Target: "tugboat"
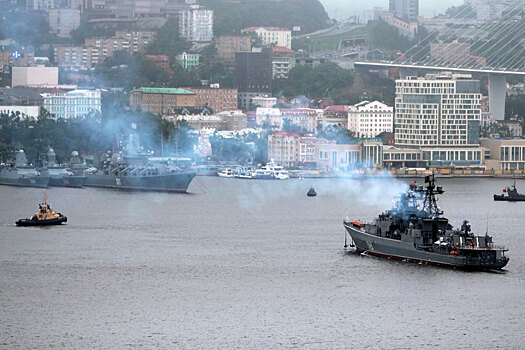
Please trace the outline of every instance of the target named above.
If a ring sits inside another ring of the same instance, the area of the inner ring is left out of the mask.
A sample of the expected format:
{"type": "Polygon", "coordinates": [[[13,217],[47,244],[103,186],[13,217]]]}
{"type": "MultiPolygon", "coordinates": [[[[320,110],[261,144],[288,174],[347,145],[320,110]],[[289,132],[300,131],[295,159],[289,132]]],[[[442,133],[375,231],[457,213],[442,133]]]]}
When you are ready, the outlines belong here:
{"type": "Polygon", "coordinates": [[[54,212],[47,201],[47,194],[48,193],[44,192],[44,203],[39,204],[39,208],[38,212],[34,214],[32,218],[21,219],[16,222],[16,226],[35,226],[58,225],[67,221],[67,217],[60,213],[54,212]]]}
{"type": "Polygon", "coordinates": [[[307,193],[307,196],[310,197],[315,197],[317,194],[313,186],[312,185],[307,193]]]}
{"type": "Polygon", "coordinates": [[[515,181],[514,184],[510,187],[505,187],[503,190],[504,194],[501,195],[493,195],[494,201],[525,201],[525,195],[521,194],[518,193],[516,188],[515,181]],[[505,195],[506,192],[507,195],[505,195]]]}
{"type": "Polygon", "coordinates": [[[477,236],[472,233],[469,223],[465,220],[459,229],[454,229],[437,205],[436,195],[444,193],[443,188],[435,186],[434,175],[425,177],[426,188],[415,183],[411,184],[407,192],[402,194],[395,203],[393,208],[381,214],[370,224],[348,219],[344,219],[344,226],[356,247],[357,252],[379,257],[423,264],[442,266],[472,270],[484,270],[501,269],[507,265],[509,258],[504,254],[509,249],[495,245],[489,235],[477,236]]]}

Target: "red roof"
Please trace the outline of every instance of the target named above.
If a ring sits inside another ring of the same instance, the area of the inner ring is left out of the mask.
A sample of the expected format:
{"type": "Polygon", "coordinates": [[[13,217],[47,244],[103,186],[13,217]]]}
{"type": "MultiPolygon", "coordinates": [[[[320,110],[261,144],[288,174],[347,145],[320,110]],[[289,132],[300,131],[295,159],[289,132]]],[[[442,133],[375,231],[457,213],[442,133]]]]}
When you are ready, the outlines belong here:
{"type": "Polygon", "coordinates": [[[287,48],[288,47],[276,46],[272,48],[272,52],[275,53],[295,53],[295,51],[287,48]]]}
{"type": "Polygon", "coordinates": [[[270,31],[290,31],[289,29],[277,27],[249,27],[242,30],[245,31],[254,31],[261,28],[270,31]]]}
{"type": "Polygon", "coordinates": [[[325,110],[325,112],[338,113],[347,113],[349,108],[349,106],[347,105],[330,105],[332,106],[328,106],[325,110]]]}

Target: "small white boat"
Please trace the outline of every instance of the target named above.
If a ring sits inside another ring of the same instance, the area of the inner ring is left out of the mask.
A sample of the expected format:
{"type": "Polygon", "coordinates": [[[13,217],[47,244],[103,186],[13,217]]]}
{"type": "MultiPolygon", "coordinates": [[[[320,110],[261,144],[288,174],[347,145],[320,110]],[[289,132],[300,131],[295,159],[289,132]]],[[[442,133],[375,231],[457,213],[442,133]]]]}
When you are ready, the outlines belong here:
{"type": "Polygon", "coordinates": [[[243,167],[239,169],[236,169],[234,172],[234,177],[244,179],[253,179],[254,177],[254,172],[252,168],[250,167],[243,167]]]}
{"type": "Polygon", "coordinates": [[[217,172],[219,177],[233,178],[234,176],[234,172],[232,168],[224,168],[217,172]]]}

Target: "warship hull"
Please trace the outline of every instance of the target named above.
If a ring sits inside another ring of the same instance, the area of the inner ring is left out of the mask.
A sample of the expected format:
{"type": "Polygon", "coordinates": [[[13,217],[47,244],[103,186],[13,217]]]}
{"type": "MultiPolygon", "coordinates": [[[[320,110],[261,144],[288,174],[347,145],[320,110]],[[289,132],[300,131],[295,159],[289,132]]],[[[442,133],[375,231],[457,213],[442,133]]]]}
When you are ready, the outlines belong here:
{"type": "Polygon", "coordinates": [[[483,252],[481,258],[469,258],[462,256],[442,254],[416,249],[413,243],[409,242],[376,236],[355,227],[346,221],[344,224],[346,230],[351,237],[356,247],[357,252],[378,257],[421,264],[457,268],[468,270],[490,270],[501,269],[506,265],[508,261],[497,256],[498,252],[488,249],[483,252]]]}
{"type": "Polygon", "coordinates": [[[73,187],[78,188],[83,186],[85,182],[87,177],[85,176],[65,176],[63,177],[50,177],[49,179],[48,186],[57,187],[73,187]]]}
{"type": "Polygon", "coordinates": [[[109,188],[113,189],[139,191],[170,192],[185,193],[196,174],[195,172],[186,172],[184,173],[168,174],[148,176],[125,176],[103,175],[88,175],[83,186],[90,187],[109,188]]]}
{"type": "Polygon", "coordinates": [[[525,195],[520,195],[516,197],[513,197],[501,195],[494,195],[494,201],[507,201],[512,202],[525,201],[525,195]]]}
{"type": "Polygon", "coordinates": [[[49,177],[40,176],[30,177],[2,177],[0,174],[0,185],[6,185],[23,187],[27,187],[46,188],[48,185],[49,177]]]}

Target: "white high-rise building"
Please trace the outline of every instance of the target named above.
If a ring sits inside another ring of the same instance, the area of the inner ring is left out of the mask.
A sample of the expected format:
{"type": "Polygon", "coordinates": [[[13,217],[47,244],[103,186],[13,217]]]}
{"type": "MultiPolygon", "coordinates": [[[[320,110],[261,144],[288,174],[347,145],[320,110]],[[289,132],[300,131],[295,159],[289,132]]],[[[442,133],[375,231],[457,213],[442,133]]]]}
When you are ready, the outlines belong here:
{"type": "Polygon", "coordinates": [[[439,75],[429,74],[425,78],[411,77],[396,81],[395,116],[395,138],[396,146],[417,148],[426,147],[456,147],[479,146],[481,114],[481,101],[480,84],[478,80],[473,80],[470,74],[460,74],[444,73],[439,75]]]}
{"type": "Polygon", "coordinates": [[[349,107],[348,114],[348,129],[354,132],[355,136],[361,138],[369,138],[374,137],[383,132],[393,132],[393,121],[394,119],[393,108],[377,101],[372,102],[364,101],[349,107]]]}
{"type": "Polygon", "coordinates": [[[81,89],[67,92],[55,93],[45,93],[41,94],[43,98],[43,107],[51,114],[57,118],[65,118],[65,119],[78,117],[93,113],[101,112],[101,90],[79,90],[81,89]]]}
{"type": "Polygon", "coordinates": [[[213,39],[213,10],[207,10],[197,5],[193,5],[187,9],[180,12],[179,21],[179,35],[188,41],[197,42],[211,42],[213,39]]]}
{"type": "Polygon", "coordinates": [[[241,32],[246,33],[253,32],[257,34],[261,41],[264,46],[270,46],[285,47],[291,50],[291,30],[285,28],[273,27],[249,27],[242,30],[241,32]]]}

